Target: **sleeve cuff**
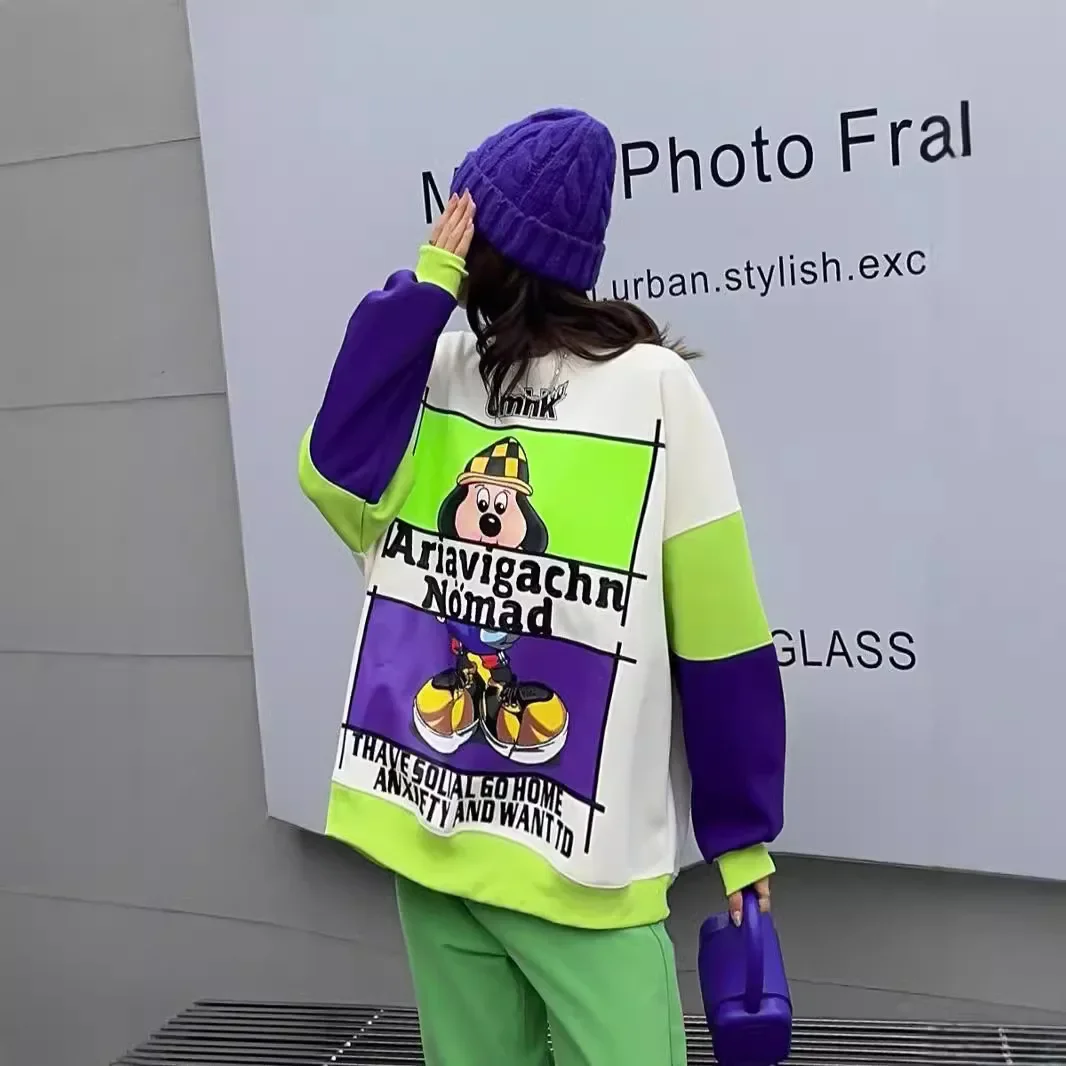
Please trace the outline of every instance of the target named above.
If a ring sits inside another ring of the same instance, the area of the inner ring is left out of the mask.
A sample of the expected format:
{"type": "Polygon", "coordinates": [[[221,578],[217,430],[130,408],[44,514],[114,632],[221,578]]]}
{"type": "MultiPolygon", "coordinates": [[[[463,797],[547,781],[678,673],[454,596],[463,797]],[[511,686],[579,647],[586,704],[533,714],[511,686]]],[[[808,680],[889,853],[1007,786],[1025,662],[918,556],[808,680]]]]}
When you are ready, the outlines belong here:
{"type": "Polygon", "coordinates": [[[727,896],[742,890],[771,875],[777,870],[766,846],[761,843],[747,848],[726,853],[718,858],[717,862],[727,896]]]}
{"type": "Polygon", "coordinates": [[[454,298],[458,297],[461,284],[466,275],[464,260],[449,252],[428,244],[421,247],[415,273],[416,279],[420,282],[433,284],[445,290],[454,298]]]}

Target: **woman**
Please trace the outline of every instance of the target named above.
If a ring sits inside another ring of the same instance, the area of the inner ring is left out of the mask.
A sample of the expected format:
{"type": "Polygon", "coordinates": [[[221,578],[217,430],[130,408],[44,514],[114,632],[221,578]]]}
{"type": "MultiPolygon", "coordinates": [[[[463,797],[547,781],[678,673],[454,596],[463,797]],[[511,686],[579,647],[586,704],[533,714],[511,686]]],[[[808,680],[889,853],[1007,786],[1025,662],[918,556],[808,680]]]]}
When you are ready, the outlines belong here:
{"type": "Polygon", "coordinates": [[[549,1025],[557,1065],[683,1064],[684,1038],[672,947],[663,925],[690,813],[700,850],[719,867],[738,924],[742,890],[753,885],[767,908],[773,864],[767,850],[783,824],[784,704],[776,657],[755,584],[729,463],[715,414],[687,364],[643,311],[628,303],[590,300],[603,257],[615,168],[614,142],[604,126],[583,112],[551,109],[506,127],[467,156],[414,272],[399,272],[363,300],[351,319],[319,413],[304,439],[300,462],[302,488],[364,567],[368,589],[326,830],[396,873],[399,904],[429,1066],[545,1066],[549,1025]],[[443,332],[459,298],[465,302],[472,333],[443,332]]]}

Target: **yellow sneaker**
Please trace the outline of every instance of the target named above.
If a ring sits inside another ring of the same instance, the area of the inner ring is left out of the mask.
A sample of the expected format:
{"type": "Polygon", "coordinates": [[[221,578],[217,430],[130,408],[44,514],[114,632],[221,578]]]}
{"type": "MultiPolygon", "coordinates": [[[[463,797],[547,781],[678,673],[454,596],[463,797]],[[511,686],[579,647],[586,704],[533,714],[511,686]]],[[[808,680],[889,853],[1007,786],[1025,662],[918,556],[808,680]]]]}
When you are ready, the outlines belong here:
{"type": "Polygon", "coordinates": [[[568,712],[560,697],[548,686],[536,682],[511,684],[502,689],[497,700],[487,699],[483,721],[483,732],[490,744],[502,755],[515,762],[533,765],[547,762],[562,750],[565,744],[568,724],[568,712]]]}
{"type": "Polygon", "coordinates": [[[434,750],[442,754],[450,754],[463,745],[475,732],[478,724],[473,700],[456,669],[452,668],[439,673],[425,682],[415,697],[413,704],[413,719],[416,730],[425,742],[434,750]]]}

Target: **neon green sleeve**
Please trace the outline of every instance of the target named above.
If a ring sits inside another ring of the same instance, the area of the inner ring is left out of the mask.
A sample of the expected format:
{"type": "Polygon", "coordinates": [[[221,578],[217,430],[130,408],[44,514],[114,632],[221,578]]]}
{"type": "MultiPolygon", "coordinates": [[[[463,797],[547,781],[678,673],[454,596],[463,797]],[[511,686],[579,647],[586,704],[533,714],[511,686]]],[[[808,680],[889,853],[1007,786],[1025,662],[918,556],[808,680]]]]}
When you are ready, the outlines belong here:
{"type": "Polygon", "coordinates": [[[300,486],[328,523],[351,551],[362,554],[380,537],[399,512],[410,491],[414,478],[414,460],[410,446],[378,502],[370,503],[328,480],[315,467],[310,451],[311,427],[305,432],[299,453],[298,474],[300,486]]]}

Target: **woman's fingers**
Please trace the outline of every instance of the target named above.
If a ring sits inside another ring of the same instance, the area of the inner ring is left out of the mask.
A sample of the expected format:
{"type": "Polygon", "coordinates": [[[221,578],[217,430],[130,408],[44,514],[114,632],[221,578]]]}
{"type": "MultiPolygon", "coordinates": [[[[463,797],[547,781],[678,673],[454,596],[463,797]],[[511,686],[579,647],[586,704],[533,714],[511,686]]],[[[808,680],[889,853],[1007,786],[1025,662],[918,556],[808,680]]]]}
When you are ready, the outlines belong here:
{"type": "Polygon", "coordinates": [[[755,887],[759,903],[760,911],[766,913],[770,911],[771,907],[771,891],[769,879],[764,879],[757,883],[755,887]]]}
{"type": "Polygon", "coordinates": [[[431,230],[429,241],[431,245],[439,246],[440,239],[444,228],[450,217],[453,214],[459,198],[453,194],[449,199],[442,214],[438,217],[431,230]]]}
{"type": "MultiPolygon", "coordinates": [[[[760,912],[767,913],[771,910],[771,891],[769,879],[763,879],[752,886],[757,896],[760,912]]],[[[729,896],[728,905],[730,917],[734,925],[739,927],[743,920],[743,892],[737,892],[729,896]]]]}
{"type": "Polygon", "coordinates": [[[467,191],[457,201],[454,206],[450,203],[442,219],[441,231],[435,244],[444,250],[463,257],[469,246],[473,231],[474,204],[467,191]]]}
{"type": "Polygon", "coordinates": [[[447,232],[447,237],[449,245],[448,250],[455,253],[458,243],[465,229],[473,207],[472,200],[468,192],[464,192],[451,219],[447,232]]]}
{"type": "Polygon", "coordinates": [[[469,251],[474,232],[474,225],[472,219],[468,224],[458,243],[454,254],[465,260],[469,251]]]}
{"type": "Polygon", "coordinates": [[[456,194],[452,194],[447,203],[444,210],[434,226],[431,236],[431,243],[443,248],[450,238],[450,234],[463,210],[463,198],[456,194]]]}
{"type": "Polygon", "coordinates": [[[439,239],[442,244],[448,239],[450,231],[454,224],[455,219],[462,209],[462,200],[454,194],[449,200],[441,219],[441,228],[439,239]]]}
{"type": "Polygon", "coordinates": [[[449,199],[444,210],[432,228],[429,239],[430,244],[463,258],[468,252],[473,235],[475,206],[469,192],[465,192],[460,196],[453,194],[449,199]]]}
{"type": "Polygon", "coordinates": [[[458,237],[456,247],[454,251],[456,255],[465,260],[471,244],[474,233],[474,228],[475,206],[471,200],[465,219],[464,226],[458,237]]]}
{"type": "Polygon", "coordinates": [[[734,925],[739,927],[742,923],[743,917],[743,897],[742,893],[738,892],[730,895],[728,903],[730,917],[734,925]]]}

